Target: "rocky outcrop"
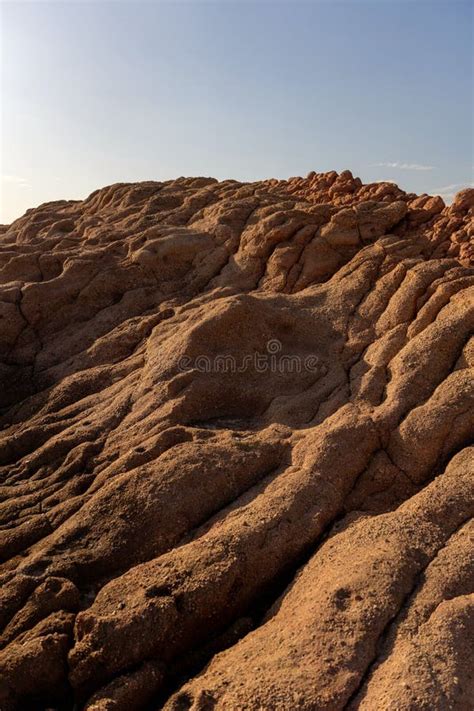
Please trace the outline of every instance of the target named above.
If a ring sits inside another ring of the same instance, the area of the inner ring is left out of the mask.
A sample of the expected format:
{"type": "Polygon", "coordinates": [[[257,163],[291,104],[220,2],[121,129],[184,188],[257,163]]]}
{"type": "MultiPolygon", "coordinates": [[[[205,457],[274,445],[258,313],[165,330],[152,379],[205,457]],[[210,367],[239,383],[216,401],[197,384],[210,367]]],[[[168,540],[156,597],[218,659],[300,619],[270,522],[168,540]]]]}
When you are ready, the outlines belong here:
{"type": "Polygon", "coordinates": [[[446,207],[441,197],[424,194],[420,196],[412,193],[406,193],[392,182],[384,182],[365,184],[358,178],[354,178],[351,172],[347,170],[339,174],[335,171],[319,174],[312,172],[305,178],[297,177],[284,181],[271,180],[266,182],[273,188],[282,188],[294,195],[319,203],[327,202],[339,206],[352,206],[369,201],[388,202],[401,201],[407,205],[406,218],[396,229],[396,233],[416,238],[420,235],[428,239],[435,247],[434,256],[457,256],[463,264],[474,265],[473,229],[474,201],[472,189],[466,189],[460,192],[450,207],[446,207]]]}
{"type": "Polygon", "coordinates": [[[473,266],[474,190],[461,192],[449,208],[437,197],[409,195],[390,183],[364,185],[348,171],[249,184],[203,178],[113,186],[95,192],[83,202],[52,202],[30,211],[0,233],[0,372],[1,572],[0,709],[7,711],[32,708],[139,709],[322,709],[469,709],[474,699],[471,657],[474,584],[472,553],[474,393],[474,270],[473,266]]]}

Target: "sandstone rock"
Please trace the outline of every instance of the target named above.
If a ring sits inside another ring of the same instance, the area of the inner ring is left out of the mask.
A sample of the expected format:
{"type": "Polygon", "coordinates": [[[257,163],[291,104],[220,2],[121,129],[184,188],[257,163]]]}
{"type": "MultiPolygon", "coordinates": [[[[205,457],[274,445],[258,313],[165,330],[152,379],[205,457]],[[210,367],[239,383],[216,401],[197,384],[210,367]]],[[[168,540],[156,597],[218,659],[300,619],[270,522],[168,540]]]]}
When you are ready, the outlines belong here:
{"type": "Polygon", "coordinates": [[[348,170],[247,184],[203,178],[108,186],[81,201],[46,203],[0,230],[0,389],[1,555],[0,706],[7,711],[33,708],[138,709],[322,709],[469,709],[474,697],[471,656],[474,583],[472,556],[474,393],[474,190],[462,191],[449,208],[438,197],[409,195],[390,182],[365,185],[348,170]]]}

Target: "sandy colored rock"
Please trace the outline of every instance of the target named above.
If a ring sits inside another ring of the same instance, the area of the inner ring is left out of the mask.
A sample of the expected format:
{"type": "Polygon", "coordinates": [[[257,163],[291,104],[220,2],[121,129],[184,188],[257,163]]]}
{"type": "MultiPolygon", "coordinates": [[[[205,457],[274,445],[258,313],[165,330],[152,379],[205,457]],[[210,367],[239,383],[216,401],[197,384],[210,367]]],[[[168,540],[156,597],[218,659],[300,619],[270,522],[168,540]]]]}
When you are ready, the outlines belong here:
{"type": "Polygon", "coordinates": [[[473,534],[474,430],[474,190],[462,191],[448,208],[438,196],[408,194],[392,183],[363,184],[348,171],[245,184],[206,178],[114,185],[97,191],[83,201],[46,203],[0,231],[0,577],[0,707],[6,711],[55,708],[100,711],[213,709],[269,711],[366,709],[467,711],[474,706],[473,654],[474,588],[473,534]]]}

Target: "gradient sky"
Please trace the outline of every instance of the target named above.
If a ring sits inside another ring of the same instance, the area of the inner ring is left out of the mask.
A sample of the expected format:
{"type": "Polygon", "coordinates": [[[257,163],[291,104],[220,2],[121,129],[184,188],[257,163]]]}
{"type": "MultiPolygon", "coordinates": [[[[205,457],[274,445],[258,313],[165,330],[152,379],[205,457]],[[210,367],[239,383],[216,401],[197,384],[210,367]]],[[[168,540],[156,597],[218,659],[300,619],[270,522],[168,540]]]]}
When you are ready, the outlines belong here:
{"type": "Polygon", "coordinates": [[[460,0],[291,1],[149,2],[17,2],[1,2],[1,189],[0,222],[11,222],[28,208],[49,200],[84,197],[97,188],[115,182],[202,175],[245,180],[303,175],[312,170],[350,169],[365,181],[391,179],[407,190],[449,195],[473,181],[473,3],[460,0]]]}

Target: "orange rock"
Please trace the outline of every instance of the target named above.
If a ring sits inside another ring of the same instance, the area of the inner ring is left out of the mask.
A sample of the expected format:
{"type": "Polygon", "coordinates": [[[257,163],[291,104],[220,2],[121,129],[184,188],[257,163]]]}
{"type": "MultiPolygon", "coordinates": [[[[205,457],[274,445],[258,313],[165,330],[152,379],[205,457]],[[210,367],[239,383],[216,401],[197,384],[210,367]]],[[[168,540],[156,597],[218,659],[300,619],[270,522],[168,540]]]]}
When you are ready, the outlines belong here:
{"type": "Polygon", "coordinates": [[[7,711],[31,708],[142,709],[321,709],[444,708],[467,709],[474,695],[469,653],[474,587],[472,549],[474,396],[474,190],[462,191],[448,208],[439,197],[409,195],[390,182],[365,185],[348,170],[246,184],[202,178],[114,185],[96,191],[84,201],[46,203],[0,230],[0,351],[1,593],[0,706],[7,711]]]}

